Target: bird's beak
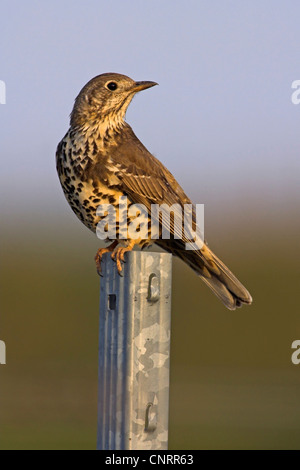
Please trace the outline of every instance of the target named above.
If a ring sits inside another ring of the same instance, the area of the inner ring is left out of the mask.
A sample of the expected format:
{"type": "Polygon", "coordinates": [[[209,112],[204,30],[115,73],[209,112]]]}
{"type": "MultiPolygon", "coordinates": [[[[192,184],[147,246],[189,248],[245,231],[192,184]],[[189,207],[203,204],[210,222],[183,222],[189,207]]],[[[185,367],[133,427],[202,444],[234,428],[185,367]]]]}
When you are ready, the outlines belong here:
{"type": "Polygon", "coordinates": [[[150,81],[137,81],[139,82],[135,82],[135,83],[133,86],[133,90],[135,93],[146,89],[154,86],[158,85],[158,83],[150,81]]]}

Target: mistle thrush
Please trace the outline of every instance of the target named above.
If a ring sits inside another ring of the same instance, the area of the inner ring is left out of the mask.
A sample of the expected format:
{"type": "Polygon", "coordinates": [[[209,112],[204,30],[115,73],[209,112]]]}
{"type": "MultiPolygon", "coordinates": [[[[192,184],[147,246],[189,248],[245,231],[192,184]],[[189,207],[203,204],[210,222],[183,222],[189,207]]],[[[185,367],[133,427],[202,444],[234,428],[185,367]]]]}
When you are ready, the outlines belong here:
{"type": "MultiPolygon", "coordinates": [[[[102,204],[112,204],[117,209],[120,198],[127,196],[128,206],[135,204],[143,204],[150,213],[152,204],[178,205],[183,206],[192,202],[166,167],[149,152],[135,135],[132,129],[124,120],[127,108],[136,93],[157,84],[149,81],[136,82],[127,76],[115,73],[105,73],[94,78],[85,85],[77,97],[71,114],[69,130],[58,146],[56,156],[58,174],[65,195],[71,207],[80,220],[90,229],[95,232],[101,217],[97,215],[97,208],[102,204]]],[[[251,295],[232,273],[209,248],[205,242],[199,250],[186,250],[184,239],[174,238],[174,222],[171,226],[171,235],[169,239],[151,239],[150,222],[145,220],[148,236],[143,238],[125,239],[120,236],[120,218],[125,216],[120,215],[115,238],[108,247],[97,250],[96,261],[98,272],[101,268],[101,258],[105,252],[111,252],[119,271],[123,271],[121,263],[124,259],[124,253],[131,250],[136,245],[142,248],[155,243],[167,251],[180,258],[193,269],[231,311],[243,304],[250,304],[252,300],[251,295]]],[[[124,223],[130,222],[126,215],[124,223]]],[[[160,225],[165,223],[160,218],[160,225]]]]}

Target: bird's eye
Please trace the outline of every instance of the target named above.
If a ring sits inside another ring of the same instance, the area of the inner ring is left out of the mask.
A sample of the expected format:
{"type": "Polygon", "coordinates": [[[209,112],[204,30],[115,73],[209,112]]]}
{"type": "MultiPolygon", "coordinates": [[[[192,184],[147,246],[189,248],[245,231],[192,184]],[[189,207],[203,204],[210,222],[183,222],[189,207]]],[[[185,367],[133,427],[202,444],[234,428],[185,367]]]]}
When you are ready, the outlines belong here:
{"type": "Polygon", "coordinates": [[[112,81],[113,82],[109,82],[106,86],[109,90],[114,91],[118,88],[118,87],[117,83],[116,83],[112,81]]]}

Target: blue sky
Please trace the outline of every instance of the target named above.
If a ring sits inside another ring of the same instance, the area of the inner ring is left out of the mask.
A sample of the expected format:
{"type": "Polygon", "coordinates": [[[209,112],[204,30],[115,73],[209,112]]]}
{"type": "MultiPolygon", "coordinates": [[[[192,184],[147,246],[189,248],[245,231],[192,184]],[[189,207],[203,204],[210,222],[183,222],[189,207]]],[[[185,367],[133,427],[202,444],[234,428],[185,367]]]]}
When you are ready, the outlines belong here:
{"type": "Polygon", "coordinates": [[[0,79],[6,82],[6,105],[0,105],[1,178],[1,210],[14,213],[54,208],[58,211],[66,211],[66,204],[56,177],[54,158],[56,145],[66,132],[74,99],[84,84],[95,75],[110,71],[123,73],[137,80],[156,80],[160,86],[138,94],[127,112],[127,120],[148,149],[166,165],[197,203],[239,204],[243,199],[267,200],[269,204],[293,200],[299,196],[300,145],[299,140],[300,107],[291,103],[292,82],[300,79],[300,4],[297,0],[284,2],[272,0],[245,2],[226,0],[203,0],[100,1],[54,0],[50,2],[5,0],[1,4],[0,27],[0,79]]]}

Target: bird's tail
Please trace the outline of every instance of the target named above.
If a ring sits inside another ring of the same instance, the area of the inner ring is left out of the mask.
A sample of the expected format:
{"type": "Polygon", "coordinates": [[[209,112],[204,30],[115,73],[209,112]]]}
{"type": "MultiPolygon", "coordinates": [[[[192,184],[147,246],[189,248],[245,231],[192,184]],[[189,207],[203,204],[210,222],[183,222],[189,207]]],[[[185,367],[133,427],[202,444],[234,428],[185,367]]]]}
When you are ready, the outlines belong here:
{"type": "Polygon", "coordinates": [[[225,265],[209,248],[205,243],[200,251],[190,251],[176,250],[176,254],[198,274],[205,283],[224,304],[228,309],[233,310],[245,304],[252,304],[252,298],[249,292],[225,265]]]}

